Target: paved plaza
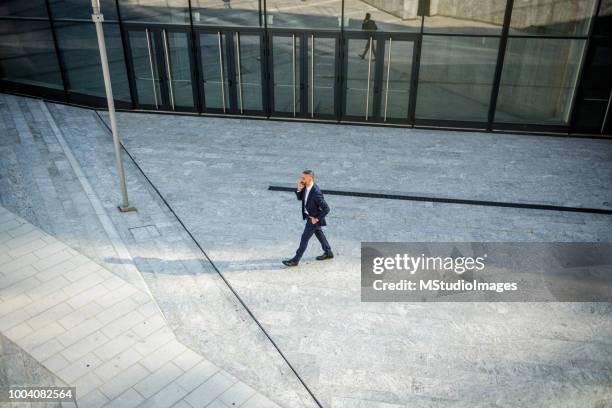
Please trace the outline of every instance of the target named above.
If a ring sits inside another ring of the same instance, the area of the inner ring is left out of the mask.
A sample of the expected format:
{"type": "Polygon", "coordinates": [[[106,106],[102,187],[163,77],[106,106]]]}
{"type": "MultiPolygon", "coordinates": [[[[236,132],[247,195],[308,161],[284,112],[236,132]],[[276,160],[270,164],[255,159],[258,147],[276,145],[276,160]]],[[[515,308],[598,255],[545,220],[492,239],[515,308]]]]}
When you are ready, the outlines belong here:
{"type": "MultiPolygon", "coordinates": [[[[124,153],[130,201],[139,211],[121,214],[115,207],[120,202],[111,139],[106,128],[94,111],[0,94],[0,327],[3,365],[28,358],[39,379],[78,386],[79,406],[134,406],[155,401],[155,406],[270,407],[314,407],[349,408],[476,407],[612,407],[612,307],[604,303],[360,303],[360,241],[447,241],[611,242],[612,218],[608,215],[352,197],[326,196],[331,209],[326,233],[337,257],[331,261],[315,261],[321,251],[314,239],[299,267],[287,269],[279,261],[294,254],[303,227],[298,202],[291,192],[268,191],[268,185],[294,184],[304,168],[314,169],[322,189],[407,193],[491,201],[503,201],[612,209],[612,143],[602,140],[255,120],[128,113],[118,114],[121,136],[135,163],[124,153]],[[175,217],[173,210],[232,288],[233,292],[175,217]]],[[[0,369],[0,382],[33,382],[23,375],[6,376],[0,369]]]]}

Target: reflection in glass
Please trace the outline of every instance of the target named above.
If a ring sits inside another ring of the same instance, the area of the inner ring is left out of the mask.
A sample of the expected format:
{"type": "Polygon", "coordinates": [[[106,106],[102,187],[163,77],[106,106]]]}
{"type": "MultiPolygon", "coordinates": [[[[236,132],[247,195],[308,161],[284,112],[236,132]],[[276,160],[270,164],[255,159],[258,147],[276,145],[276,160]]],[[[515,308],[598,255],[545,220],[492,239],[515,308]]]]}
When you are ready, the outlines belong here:
{"type": "Polygon", "coordinates": [[[486,122],[488,118],[488,112],[499,44],[499,39],[490,37],[458,37],[424,36],[421,54],[421,65],[419,71],[419,81],[416,108],[416,118],[486,122]]]}
{"type": "Polygon", "coordinates": [[[268,28],[307,28],[340,30],[342,1],[336,0],[326,1],[314,4],[308,1],[300,0],[266,0],[266,4],[267,22],[268,28]]]}
{"type": "Polygon", "coordinates": [[[62,80],[49,23],[45,21],[19,21],[3,20],[0,25],[0,72],[5,80],[31,85],[41,86],[58,89],[63,89],[62,80]]]}
{"type": "Polygon", "coordinates": [[[183,32],[175,32],[165,31],[167,40],[167,46],[168,58],[167,62],[170,67],[170,73],[169,78],[171,85],[171,96],[174,100],[175,107],[183,107],[194,108],[194,103],[190,63],[188,41],[187,34],[183,32]]]}
{"type": "Polygon", "coordinates": [[[258,111],[262,110],[262,91],[261,74],[260,39],[259,35],[250,35],[235,33],[235,44],[237,67],[238,97],[238,108],[241,112],[250,110],[254,110],[258,111]]]}
{"type": "Polygon", "coordinates": [[[160,22],[178,24],[190,24],[188,0],[118,0],[121,14],[122,20],[127,21],[152,22],[160,22]]]}
{"type": "MultiPolygon", "coordinates": [[[[52,11],[52,15],[54,20],[65,18],[66,19],[82,19],[91,22],[92,6],[90,0],[48,0],[52,11]]],[[[104,16],[104,21],[117,21],[117,10],[115,0],[99,0],[101,12],[104,16]]],[[[21,0],[25,3],[30,3],[30,1],[25,1],[21,0]]]]}
{"type": "Polygon", "coordinates": [[[226,0],[192,0],[192,11],[194,24],[221,26],[238,26],[245,27],[260,26],[259,9],[260,7],[259,0],[240,0],[236,1],[226,0]]]}
{"type": "Polygon", "coordinates": [[[576,87],[577,77],[585,44],[584,40],[523,38],[509,38],[507,46],[497,104],[497,111],[495,117],[495,122],[531,123],[538,124],[568,124],[572,100],[576,87]]]}
{"type": "Polygon", "coordinates": [[[377,41],[371,37],[366,39],[349,39],[348,44],[346,90],[345,114],[348,116],[356,116],[367,120],[372,116],[373,106],[375,60],[377,56],[377,41]]]}
{"type": "Polygon", "coordinates": [[[547,1],[515,1],[513,7],[510,25],[510,35],[517,35],[526,34],[531,35],[549,35],[580,36],[587,35],[591,19],[596,6],[597,0],[551,0],[547,1]]]}
{"type": "Polygon", "coordinates": [[[408,41],[394,40],[390,38],[385,41],[384,69],[383,86],[382,116],[384,121],[391,119],[407,119],[410,95],[412,72],[413,46],[413,42],[408,41]]]}
{"type": "Polygon", "coordinates": [[[157,63],[157,49],[156,45],[157,41],[153,32],[149,30],[129,31],[129,38],[134,74],[139,105],[149,105],[157,108],[162,104],[160,86],[160,78],[157,63]]]}
{"type": "Polygon", "coordinates": [[[344,17],[345,15],[344,29],[348,30],[361,31],[365,29],[363,24],[365,19],[366,13],[370,14],[371,20],[376,24],[378,31],[399,32],[406,31],[415,32],[420,30],[421,24],[421,16],[419,13],[418,1],[376,0],[345,0],[344,5],[344,17]]]}
{"type": "MultiPolygon", "coordinates": [[[[93,23],[56,22],[55,27],[60,51],[66,72],[70,91],[77,93],[102,97],[106,96],[100,62],[97,38],[93,23]]],[[[120,33],[117,24],[107,23],[104,27],[105,40],[114,97],[116,100],[131,101],[130,96],[120,33]]]]}
{"type": "Polygon", "coordinates": [[[227,58],[226,51],[226,34],[220,33],[200,33],[200,49],[202,69],[202,75],[205,103],[205,107],[209,109],[222,109],[224,113],[230,106],[230,100],[228,78],[227,58]]]}
{"type": "Polygon", "coordinates": [[[273,58],[273,67],[274,111],[290,113],[295,116],[300,113],[301,107],[300,101],[301,65],[301,40],[299,36],[291,35],[293,36],[275,36],[272,40],[273,48],[272,52],[273,58]]]}
{"type": "Polygon", "coordinates": [[[506,0],[456,0],[440,0],[438,1],[432,1],[422,2],[422,12],[425,16],[424,21],[424,32],[479,34],[493,35],[500,34],[503,24],[506,6],[506,0]]]}
{"type": "Polygon", "coordinates": [[[48,17],[45,4],[45,0],[2,0],[0,3],[0,16],[34,17],[46,18],[48,17]]]}
{"type": "Polygon", "coordinates": [[[321,114],[330,115],[334,113],[334,97],[336,40],[333,38],[323,38],[310,35],[308,38],[308,68],[309,72],[308,83],[308,98],[309,104],[308,111],[311,117],[321,114]]]}

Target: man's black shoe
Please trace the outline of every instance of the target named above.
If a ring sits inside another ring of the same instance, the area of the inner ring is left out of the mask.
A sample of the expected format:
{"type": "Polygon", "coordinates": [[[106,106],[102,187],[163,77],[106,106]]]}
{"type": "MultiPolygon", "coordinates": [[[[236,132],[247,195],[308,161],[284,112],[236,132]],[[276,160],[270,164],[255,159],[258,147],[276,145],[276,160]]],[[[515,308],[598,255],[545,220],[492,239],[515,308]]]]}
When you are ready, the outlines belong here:
{"type": "Polygon", "coordinates": [[[292,260],[283,260],[282,263],[287,266],[290,267],[297,266],[298,264],[298,263],[292,260]]]}
{"type": "Polygon", "coordinates": [[[323,253],[325,254],[316,257],[317,260],[323,260],[330,259],[334,258],[334,257],[333,253],[323,253]]]}

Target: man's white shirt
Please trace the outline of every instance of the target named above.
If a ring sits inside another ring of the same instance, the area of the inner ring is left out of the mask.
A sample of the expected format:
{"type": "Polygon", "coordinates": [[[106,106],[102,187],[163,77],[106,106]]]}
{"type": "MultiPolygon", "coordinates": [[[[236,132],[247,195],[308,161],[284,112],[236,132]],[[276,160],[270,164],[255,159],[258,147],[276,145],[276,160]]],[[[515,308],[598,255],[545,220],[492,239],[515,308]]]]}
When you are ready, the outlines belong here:
{"type": "Polygon", "coordinates": [[[306,206],[309,194],[313,185],[309,186],[311,187],[305,187],[306,189],[304,199],[304,210],[307,216],[308,215],[309,217],[309,214],[306,208],[306,206]]]}

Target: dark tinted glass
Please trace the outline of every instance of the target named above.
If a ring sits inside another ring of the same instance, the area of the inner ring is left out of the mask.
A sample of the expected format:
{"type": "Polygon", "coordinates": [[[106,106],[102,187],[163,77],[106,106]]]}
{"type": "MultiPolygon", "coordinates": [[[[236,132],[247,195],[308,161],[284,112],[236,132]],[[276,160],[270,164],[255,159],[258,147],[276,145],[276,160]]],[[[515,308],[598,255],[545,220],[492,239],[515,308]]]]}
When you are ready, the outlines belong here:
{"type": "Polygon", "coordinates": [[[612,36],[612,0],[602,0],[599,11],[597,20],[596,25],[595,33],[601,35],[612,36]]]}
{"type": "Polygon", "coordinates": [[[577,78],[584,50],[585,40],[526,38],[510,38],[508,41],[502,74],[495,118],[496,122],[530,123],[539,124],[568,124],[571,105],[576,88],[577,78]]]}
{"type": "Polygon", "coordinates": [[[487,122],[489,105],[500,39],[492,37],[461,37],[429,36],[425,35],[423,41],[416,110],[416,118],[425,119],[457,120],[487,122]]]}
{"type": "Polygon", "coordinates": [[[118,0],[119,3],[122,20],[146,22],[158,22],[178,24],[190,24],[188,0],[118,0]]]}
{"type": "Polygon", "coordinates": [[[598,0],[565,0],[563,1],[514,1],[510,25],[510,34],[517,35],[525,34],[530,35],[549,35],[572,36],[587,36],[590,23],[598,0]]]}
{"type": "MultiPolygon", "coordinates": [[[[69,91],[81,94],[105,97],[105,91],[100,61],[98,43],[95,28],[93,23],[56,22],[56,30],[60,51],[66,72],[69,86],[69,91]]],[[[114,98],[117,100],[130,101],[130,97],[119,28],[117,24],[104,24],[105,39],[114,98]]]]}
{"type": "Polygon", "coordinates": [[[484,34],[494,35],[500,34],[502,29],[506,5],[506,0],[444,0],[442,1],[436,1],[422,2],[422,12],[425,16],[424,21],[424,32],[449,33],[484,34]]]}
{"type": "MultiPolygon", "coordinates": [[[[82,19],[91,21],[92,9],[92,5],[91,0],[49,0],[52,13],[54,19],[60,19],[64,18],[75,19],[82,19]]],[[[101,12],[104,16],[105,21],[117,20],[117,12],[115,0],[99,0],[101,12]]]]}
{"type": "MultiPolygon", "coordinates": [[[[398,32],[406,31],[413,32],[420,31],[421,23],[421,17],[417,9],[417,2],[407,1],[385,0],[371,0],[366,2],[359,0],[345,0],[344,5],[345,10],[344,14],[345,18],[344,25],[345,30],[357,31],[366,30],[370,31],[375,30],[381,31],[398,32]],[[369,22],[366,21],[366,13],[370,15],[369,22]]],[[[340,18],[338,14],[338,23],[340,18]]]]}
{"type": "Polygon", "coordinates": [[[47,21],[17,21],[5,20],[0,23],[0,65],[3,79],[10,81],[59,89],[63,88],[61,76],[54,47],[50,25],[47,21]]]}
{"type": "Polygon", "coordinates": [[[307,1],[297,0],[266,0],[267,23],[269,28],[309,28],[333,30],[340,30],[342,7],[342,1],[332,1],[316,5],[307,1]]]}
{"type": "Polygon", "coordinates": [[[223,0],[209,1],[211,0],[192,0],[193,23],[200,25],[229,26],[260,26],[260,20],[259,13],[260,7],[260,0],[243,0],[239,1],[223,0]]]}
{"type": "Polygon", "coordinates": [[[47,17],[47,12],[45,2],[44,0],[0,0],[0,16],[36,17],[47,17]]]}

